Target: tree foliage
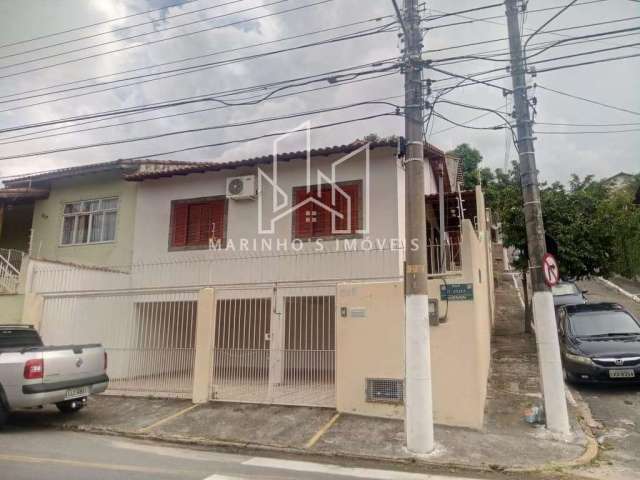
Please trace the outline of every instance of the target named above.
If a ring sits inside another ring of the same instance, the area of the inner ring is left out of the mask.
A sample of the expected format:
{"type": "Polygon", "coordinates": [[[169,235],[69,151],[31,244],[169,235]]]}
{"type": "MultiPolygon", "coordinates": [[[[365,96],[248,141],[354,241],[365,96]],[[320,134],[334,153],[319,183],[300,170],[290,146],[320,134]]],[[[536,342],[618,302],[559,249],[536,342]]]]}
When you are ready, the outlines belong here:
{"type": "Polygon", "coordinates": [[[472,189],[479,184],[479,166],[483,158],[480,151],[466,143],[464,143],[459,145],[453,150],[447,153],[457,156],[462,162],[464,178],[464,189],[472,189]]]}
{"type": "MultiPolygon", "coordinates": [[[[612,191],[589,175],[583,178],[573,174],[566,186],[558,182],[540,185],[545,231],[558,245],[558,259],[563,276],[578,278],[594,274],[605,275],[616,273],[630,277],[640,275],[640,207],[634,204],[634,196],[631,189],[612,191]]],[[[501,222],[504,242],[522,252],[519,268],[526,269],[527,263],[526,233],[518,166],[514,163],[512,170],[506,173],[498,170],[489,174],[481,172],[487,205],[497,214],[501,222]]]]}

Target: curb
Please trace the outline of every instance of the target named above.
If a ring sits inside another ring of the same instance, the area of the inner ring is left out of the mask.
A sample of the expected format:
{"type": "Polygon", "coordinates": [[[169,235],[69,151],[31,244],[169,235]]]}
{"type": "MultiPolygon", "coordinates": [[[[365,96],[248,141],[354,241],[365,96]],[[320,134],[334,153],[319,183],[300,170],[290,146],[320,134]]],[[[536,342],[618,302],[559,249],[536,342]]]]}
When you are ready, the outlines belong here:
{"type": "Polygon", "coordinates": [[[640,296],[632,294],[616,284],[602,277],[598,276],[597,279],[606,286],[615,290],[619,293],[625,296],[638,303],[640,303],[640,296]]]}
{"type": "Polygon", "coordinates": [[[599,446],[590,428],[582,417],[589,418],[590,412],[584,402],[580,402],[579,409],[581,416],[578,423],[585,434],[587,441],[584,452],[578,457],[564,462],[551,462],[535,466],[510,466],[495,464],[479,465],[451,462],[438,462],[416,457],[407,457],[379,456],[338,452],[324,452],[312,451],[302,448],[228,440],[220,440],[172,435],[165,435],[139,431],[127,431],[106,427],[98,427],[86,425],[50,425],[50,427],[62,430],[123,437],[132,439],[162,442],[176,445],[208,447],[245,455],[254,453],[259,454],[272,453],[312,459],[338,459],[344,461],[368,462],[380,464],[394,464],[400,466],[420,466],[443,470],[455,470],[480,473],[497,472],[518,474],[527,473],[539,473],[547,471],[563,469],[571,469],[589,464],[599,455],[599,446]]]}

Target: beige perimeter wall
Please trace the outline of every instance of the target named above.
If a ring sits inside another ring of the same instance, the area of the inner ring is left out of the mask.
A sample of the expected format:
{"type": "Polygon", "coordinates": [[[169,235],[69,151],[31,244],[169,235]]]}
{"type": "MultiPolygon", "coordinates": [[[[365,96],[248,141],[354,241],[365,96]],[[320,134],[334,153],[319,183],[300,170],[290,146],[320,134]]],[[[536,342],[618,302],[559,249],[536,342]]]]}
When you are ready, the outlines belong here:
{"type": "MultiPolygon", "coordinates": [[[[493,298],[491,256],[485,218],[482,213],[478,219],[478,233],[469,220],[463,220],[462,264],[463,268],[460,273],[442,278],[433,278],[428,281],[429,297],[440,299],[440,287],[444,282],[473,284],[473,300],[439,301],[441,319],[445,322],[437,326],[430,327],[434,414],[435,422],[439,424],[480,429],[483,425],[490,361],[490,342],[493,311],[493,298]]],[[[365,401],[365,378],[404,379],[404,298],[402,281],[397,282],[340,284],[337,291],[337,324],[336,365],[337,409],[341,412],[403,419],[405,409],[400,405],[369,403],[365,401]],[[354,308],[359,315],[351,315],[354,308]]]]}

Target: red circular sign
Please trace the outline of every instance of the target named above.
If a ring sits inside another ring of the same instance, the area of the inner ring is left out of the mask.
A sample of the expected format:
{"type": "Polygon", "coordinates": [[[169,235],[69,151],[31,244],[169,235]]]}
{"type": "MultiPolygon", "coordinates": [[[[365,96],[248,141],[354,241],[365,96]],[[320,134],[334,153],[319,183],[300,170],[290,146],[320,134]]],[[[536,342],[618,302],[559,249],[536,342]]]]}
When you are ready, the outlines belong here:
{"type": "Polygon", "coordinates": [[[543,258],[542,265],[545,279],[545,283],[550,287],[557,285],[560,279],[560,274],[558,264],[554,256],[549,253],[546,253],[543,258]]]}

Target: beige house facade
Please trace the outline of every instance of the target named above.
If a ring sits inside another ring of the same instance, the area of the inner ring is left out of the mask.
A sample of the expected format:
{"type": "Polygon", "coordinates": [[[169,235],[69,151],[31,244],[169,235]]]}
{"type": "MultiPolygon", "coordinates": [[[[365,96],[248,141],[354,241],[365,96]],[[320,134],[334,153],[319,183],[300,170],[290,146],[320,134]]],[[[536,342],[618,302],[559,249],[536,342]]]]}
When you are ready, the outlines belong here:
{"type": "MultiPolygon", "coordinates": [[[[354,414],[396,418],[404,417],[404,299],[403,278],[405,246],[404,231],[404,165],[395,142],[367,144],[357,143],[279,155],[275,164],[271,155],[224,163],[129,165],[51,182],[48,197],[35,202],[31,238],[31,256],[25,269],[23,321],[37,325],[47,343],[102,342],[109,352],[110,394],[191,398],[194,402],[229,401],[323,406],[354,414]],[[102,224],[101,231],[86,224],[86,208],[102,224]],[[78,244],[77,239],[96,238],[95,244],[78,244]]],[[[482,427],[490,356],[489,343],[494,312],[490,225],[481,191],[458,192],[459,161],[430,145],[425,150],[427,207],[430,232],[429,296],[433,301],[431,332],[435,420],[442,424],[478,428],[482,427]],[[443,174],[444,196],[451,205],[442,221],[429,202],[438,195],[438,176],[443,174]]]]}

